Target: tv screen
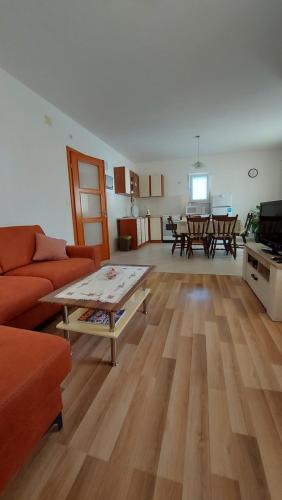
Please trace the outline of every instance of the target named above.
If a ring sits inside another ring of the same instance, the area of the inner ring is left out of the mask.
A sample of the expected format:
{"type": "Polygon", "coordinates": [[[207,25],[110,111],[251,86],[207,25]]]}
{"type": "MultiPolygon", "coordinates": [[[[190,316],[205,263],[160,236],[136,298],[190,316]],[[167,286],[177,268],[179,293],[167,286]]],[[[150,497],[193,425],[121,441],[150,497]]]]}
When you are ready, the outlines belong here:
{"type": "Polygon", "coordinates": [[[282,199],[277,201],[265,202],[261,203],[260,213],[259,230],[259,238],[261,242],[271,247],[275,251],[282,251],[282,199]]]}

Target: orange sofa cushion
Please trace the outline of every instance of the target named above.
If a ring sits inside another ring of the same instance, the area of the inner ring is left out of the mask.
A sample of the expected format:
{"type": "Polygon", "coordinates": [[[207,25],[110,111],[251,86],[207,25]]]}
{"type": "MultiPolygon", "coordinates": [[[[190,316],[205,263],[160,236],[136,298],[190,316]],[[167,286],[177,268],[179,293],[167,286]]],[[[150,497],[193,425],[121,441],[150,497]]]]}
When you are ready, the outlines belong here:
{"type": "Polygon", "coordinates": [[[38,233],[44,234],[40,226],[37,225],[33,226],[24,226],[0,227],[0,266],[4,273],[15,268],[26,265],[32,262],[32,258],[35,251],[35,234],[38,233]]]}
{"type": "MultiPolygon", "coordinates": [[[[3,412],[10,403],[16,409],[15,401],[19,396],[28,412],[31,412],[28,408],[32,401],[31,395],[34,386],[34,398],[37,394],[42,394],[50,392],[61,383],[64,378],[71,368],[70,349],[69,343],[60,337],[54,335],[13,328],[5,326],[0,326],[0,420],[2,420],[3,412]],[[25,402],[23,396],[24,392],[29,392],[30,396],[25,402]]],[[[18,406],[18,417],[20,420],[20,413],[25,409],[18,406]]]]}
{"type": "Polygon", "coordinates": [[[49,237],[43,234],[38,233],[35,235],[36,239],[36,250],[33,256],[33,262],[40,261],[59,260],[63,260],[68,258],[66,251],[66,240],[49,237]]]}
{"type": "Polygon", "coordinates": [[[45,303],[38,302],[33,308],[29,309],[17,316],[8,321],[5,325],[17,328],[32,330],[36,329],[36,327],[44,322],[56,314],[62,311],[62,306],[57,304],[53,304],[45,303]]]}
{"type": "Polygon", "coordinates": [[[70,258],[66,260],[35,263],[9,271],[5,276],[31,276],[49,279],[52,283],[55,289],[59,288],[70,282],[96,270],[96,266],[93,260],[85,258],[70,258]]]}
{"type": "Polygon", "coordinates": [[[62,408],[60,384],[71,369],[71,363],[69,343],[59,337],[46,334],[0,326],[0,464],[0,492],[9,479],[23,463],[37,442],[48,429],[62,408]]]}
{"type": "Polygon", "coordinates": [[[38,277],[20,277],[1,275],[0,278],[0,324],[5,324],[15,317],[18,316],[35,305],[38,299],[54,290],[52,284],[49,280],[38,277]]]}

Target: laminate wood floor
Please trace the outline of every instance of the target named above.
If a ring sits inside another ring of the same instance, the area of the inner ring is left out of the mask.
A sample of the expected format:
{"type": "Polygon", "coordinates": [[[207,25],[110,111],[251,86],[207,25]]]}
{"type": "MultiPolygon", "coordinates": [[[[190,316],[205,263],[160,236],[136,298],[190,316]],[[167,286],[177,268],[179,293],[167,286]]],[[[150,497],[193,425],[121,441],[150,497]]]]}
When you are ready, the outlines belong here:
{"type": "MultiPolygon", "coordinates": [[[[282,324],[271,322],[260,303],[240,277],[229,276],[153,273],[148,281],[152,289],[148,317],[138,312],[119,339],[119,366],[112,369],[109,364],[110,352],[109,340],[76,335],[72,336],[73,352],[73,370],[63,384],[64,416],[64,430],[59,433],[48,433],[1,498],[9,500],[282,500],[282,324]]],[[[50,325],[47,330],[54,331],[54,325],[50,325]]]]}
{"type": "MultiPolygon", "coordinates": [[[[225,250],[217,250],[214,259],[207,259],[203,252],[203,248],[199,248],[194,250],[195,257],[187,259],[185,252],[183,256],[180,256],[180,249],[176,249],[173,255],[171,254],[172,242],[164,243],[149,243],[140,248],[129,252],[117,251],[111,256],[110,262],[117,264],[143,264],[144,262],[156,266],[156,271],[161,272],[201,274],[224,275],[235,275],[242,276],[243,260],[243,248],[237,248],[237,259],[235,260],[226,254],[225,250]]],[[[238,236],[237,241],[240,246],[242,242],[238,236]]]]}

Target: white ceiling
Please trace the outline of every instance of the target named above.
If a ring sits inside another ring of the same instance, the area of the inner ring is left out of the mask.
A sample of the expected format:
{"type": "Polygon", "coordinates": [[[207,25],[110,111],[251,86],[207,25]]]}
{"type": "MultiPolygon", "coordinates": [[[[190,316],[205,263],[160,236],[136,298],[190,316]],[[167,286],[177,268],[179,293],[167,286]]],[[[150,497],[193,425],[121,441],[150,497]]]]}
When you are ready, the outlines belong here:
{"type": "Polygon", "coordinates": [[[195,134],[201,134],[201,149],[204,154],[274,146],[282,143],[282,0],[0,0],[0,65],[9,72],[121,152],[136,161],[157,160],[187,156],[195,152],[195,134]]]}

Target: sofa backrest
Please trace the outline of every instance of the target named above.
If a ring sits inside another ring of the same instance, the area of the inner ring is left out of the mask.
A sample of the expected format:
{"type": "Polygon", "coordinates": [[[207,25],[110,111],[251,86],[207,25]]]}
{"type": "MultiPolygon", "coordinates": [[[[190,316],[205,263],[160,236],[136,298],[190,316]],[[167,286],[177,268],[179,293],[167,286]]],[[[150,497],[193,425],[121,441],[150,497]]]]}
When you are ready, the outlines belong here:
{"type": "Polygon", "coordinates": [[[42,229],[38,224],[33,226],[22,226],[0,227],[0,268],[4,273],[8,271],[31,263],[33,255],[35,251],[35,234],[38,233],[44,234],[42,229]]]}

